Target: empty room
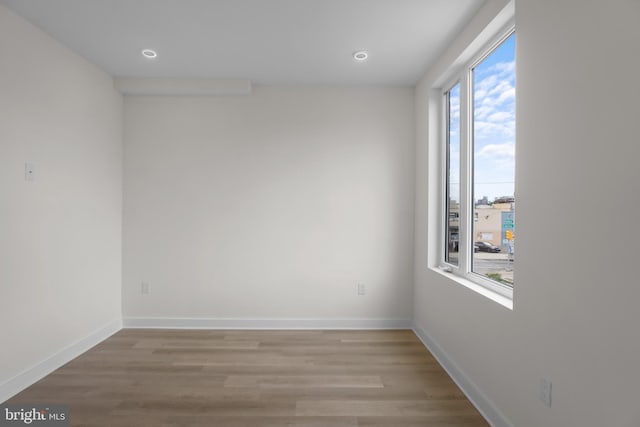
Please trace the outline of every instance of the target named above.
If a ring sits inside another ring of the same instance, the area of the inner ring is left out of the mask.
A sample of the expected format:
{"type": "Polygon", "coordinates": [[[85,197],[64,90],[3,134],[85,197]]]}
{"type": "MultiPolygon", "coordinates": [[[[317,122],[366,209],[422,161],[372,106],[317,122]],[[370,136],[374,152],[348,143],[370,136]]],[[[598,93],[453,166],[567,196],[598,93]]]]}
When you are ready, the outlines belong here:
{"type": "Polygon", "coordinates": [[[563,427],[640,427],[640,291],[637,269],[640,229],[629,222],[640,209],[640,48],[640,0],[519,0],[0,0],[0,426],[62,426],[385,427],[434,426],[563,427]]]}

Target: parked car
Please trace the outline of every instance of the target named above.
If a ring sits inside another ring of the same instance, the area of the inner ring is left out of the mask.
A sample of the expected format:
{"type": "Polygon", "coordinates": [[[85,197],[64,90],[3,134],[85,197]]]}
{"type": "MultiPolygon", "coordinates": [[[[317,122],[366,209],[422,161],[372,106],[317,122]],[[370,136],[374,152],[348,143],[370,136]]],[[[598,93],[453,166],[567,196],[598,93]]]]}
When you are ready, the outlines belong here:
{"type": "Polygon", "coordinates": [[[479,242],[475,242],[474,245],[474,252],[485,252],[496,253],[501,252],[501,248],[488,242],[485,242],[481,241],[479,242]]]}

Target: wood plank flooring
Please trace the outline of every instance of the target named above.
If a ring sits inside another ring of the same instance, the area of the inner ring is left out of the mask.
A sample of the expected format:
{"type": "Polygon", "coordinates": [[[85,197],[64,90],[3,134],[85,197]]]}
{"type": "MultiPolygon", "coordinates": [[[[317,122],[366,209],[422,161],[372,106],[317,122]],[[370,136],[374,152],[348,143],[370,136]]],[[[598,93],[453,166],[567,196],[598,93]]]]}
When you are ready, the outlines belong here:
{"type": "Polygon", "coordinates": [[[407,330],[385,331],[288,331],[149,330],[129,329],[121,331],[12,398],[7,403],[69,404],[71,426],[154,426],[169,427],[204,426],[239,427],[351,427],[484,426],[488,425],[413,333],[407,330]]]}

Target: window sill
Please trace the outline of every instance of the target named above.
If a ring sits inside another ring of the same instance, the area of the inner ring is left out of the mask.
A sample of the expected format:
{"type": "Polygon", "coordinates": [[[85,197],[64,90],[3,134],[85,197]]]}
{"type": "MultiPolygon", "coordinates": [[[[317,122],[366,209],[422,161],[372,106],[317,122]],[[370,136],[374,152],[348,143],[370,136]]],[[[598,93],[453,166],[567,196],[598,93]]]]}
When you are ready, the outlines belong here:
{"type": "Polygon", "coordinates": [[[495,302],[510,310],[513,310],[513,299],[503,295],[488,288],[456,274],[455,273],[446,271],[438,267],[429,269],[451,280],[495,302]]]}

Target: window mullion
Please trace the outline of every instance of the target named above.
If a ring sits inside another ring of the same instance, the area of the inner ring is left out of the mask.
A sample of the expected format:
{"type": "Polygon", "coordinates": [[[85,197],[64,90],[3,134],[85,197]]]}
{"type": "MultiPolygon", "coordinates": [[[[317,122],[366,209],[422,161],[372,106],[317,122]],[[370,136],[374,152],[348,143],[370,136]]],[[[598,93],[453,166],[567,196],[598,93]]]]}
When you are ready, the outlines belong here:
{"type": "Polygon", "coordinates": [[[449,159],[449,139],[450,95],[450,90],[444,94],[444,107],[442,111],[441,123],[443,132],[442,139],[444,140],[442,158],[442,170],[444,171],[442,183],[442,195],[441,200],[445,201],[443,208],[441,212],[442,216],[441,230],[442,234],[441,246],[442,254],[441,260],[447,263],[448,249],[447,250],[448,238],[448,230],[449,222],[448,217],[449,213],[448,190],[448,179],[449,167],[448,163],[449,159]]]}
{"type": "Polygon", "coordinates": [[[461,86],[460,95],[460,143],[461,147],[460,176],[460,216],[459,239],[460,243],[459,248],[459,267],[462,274],[467,275],[471,270],[471,256],[472,238],[471,234],[473,217],[472,212],[472,188],[471,184],[472,176],[472,154],[471,139],[472,131],[471,126],[472,122],[471,117],[472,112],[471,103],[470,72],[468,70],[461,76],[460,82],[461,86]]]}

